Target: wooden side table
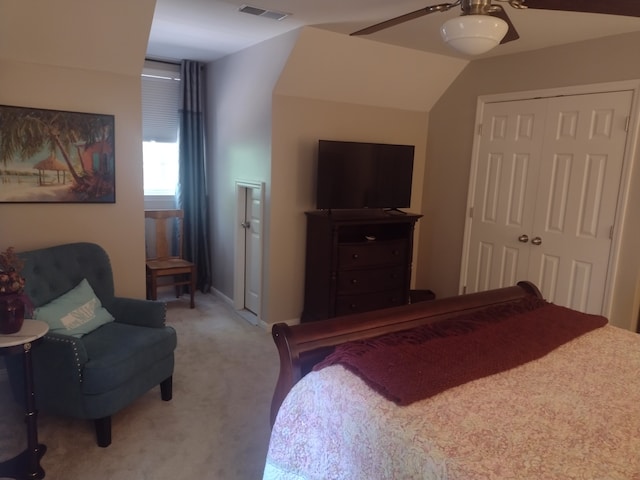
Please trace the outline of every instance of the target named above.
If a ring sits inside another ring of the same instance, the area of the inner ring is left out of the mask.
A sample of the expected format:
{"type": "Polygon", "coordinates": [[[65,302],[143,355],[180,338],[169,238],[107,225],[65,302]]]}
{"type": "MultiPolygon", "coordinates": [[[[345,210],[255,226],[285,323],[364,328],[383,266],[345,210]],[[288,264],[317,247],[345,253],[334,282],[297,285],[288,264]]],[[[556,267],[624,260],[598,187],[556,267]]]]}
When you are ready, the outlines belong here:
{"type": "Polygon", "coordinates": [[[46,450],[46,446],[38,443],[37,430],[37,411],[35,405],[35,397],[31,351],[33,344],[47,333],[49,327],[45,322],[34,320],[25,320],[21,330],[15,333],[6,335],[0,335],[0,355],[13,354],[22,354],[24,363],[24,373],[26,404],[26,411],[25,418],[27,426],[27,449],[12,459],[0,463],[0,477],[19,480],[26,479],[42,479],[46,474],[40,465],[40,461],[46,450]]]}

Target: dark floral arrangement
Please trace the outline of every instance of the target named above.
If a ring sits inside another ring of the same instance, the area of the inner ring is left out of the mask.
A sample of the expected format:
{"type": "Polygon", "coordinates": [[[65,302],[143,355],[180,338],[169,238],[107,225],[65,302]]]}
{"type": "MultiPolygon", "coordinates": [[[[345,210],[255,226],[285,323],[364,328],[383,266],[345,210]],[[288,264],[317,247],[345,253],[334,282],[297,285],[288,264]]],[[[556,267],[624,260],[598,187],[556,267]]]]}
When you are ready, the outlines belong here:
{"type": "Polygon", "coordinates": [[[0,253],[0,295],[5,295],[10,294],[21,295],[23,292],[25,284],[25,280],[20,273],[24,263],[16,254],[13,247],[9,247],[4,251],[0,253]]]}

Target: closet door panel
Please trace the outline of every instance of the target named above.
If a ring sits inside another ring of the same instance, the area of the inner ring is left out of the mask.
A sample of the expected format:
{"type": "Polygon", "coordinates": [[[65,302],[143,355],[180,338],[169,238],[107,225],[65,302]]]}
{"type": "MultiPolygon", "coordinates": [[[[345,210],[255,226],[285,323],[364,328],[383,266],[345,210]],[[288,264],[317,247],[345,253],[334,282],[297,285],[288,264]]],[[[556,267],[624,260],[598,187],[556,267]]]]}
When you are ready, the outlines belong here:
{"type": "Polygon", "coordinates": [[[540,245],[531,244],[529,277],[537,283],[545,298],[558,304],[592,313],[601,313],[611,245],[611,232],[614,223],[626,141],[626,123],[631,103],[631,92],[612,92],[607,93],[550,98],[548,108],[531,238],[540,238],[540,245]],[[558,260],[553,270],[548,268],[550,257],[558,260]]]}
{"type": "Polygon", "coordinates": [[[529,235],[533,218],[535,194],[546,110],[546,106],[538,101],[529,100],[525,101],[487,104],[483,113],[482,128],[482,137],[477,165],[477,179],[471,195],[473,200],[467,279],[467,293],[512,285],[525,277],[529,262],[529,245],[521,240],[522,235],[529,235]]]}

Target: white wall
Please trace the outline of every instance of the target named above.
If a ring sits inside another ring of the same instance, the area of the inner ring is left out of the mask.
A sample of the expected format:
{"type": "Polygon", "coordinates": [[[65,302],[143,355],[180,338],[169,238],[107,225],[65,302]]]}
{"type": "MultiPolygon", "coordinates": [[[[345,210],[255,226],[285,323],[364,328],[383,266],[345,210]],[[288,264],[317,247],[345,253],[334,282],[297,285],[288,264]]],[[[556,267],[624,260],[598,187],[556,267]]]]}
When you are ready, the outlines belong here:
{"type": "Polygon", "coordinates": [[[324,136],[339,139],[416,144],[416,171],[413,194],[417,211],[421,197],[428,110],[450,83],[463,69],[467,61],[387,45],[313,28],[306,27],[217,61],[208,67],[212,112],[209,118],[212,210],[213,288],[232,299],[234,280],[235,179],[264,181],[266,185],[262,320],[267,323],[298,320],[302,309],[304,277],[305,236],[304,210],[314,209],[315,151],[318,139],[324,136]]]}
{"type": "MultiPolygon", "coordinates": [[[[233,300],[236,216],[236,202],[235,181],[240,180],[266,183],[266,203],[263,235],[264,251],[268,253],[271,243],[270,236],[272,212],[269,206],[271,194],[271,179],[272,91],[297,37],[297,32],[292,32],[214,62],[207,67],[207,86],[210,97],[207,118],[208,163],[210,167],[209,183],[211,204],[210,209],[212,218],[210,235],[212,244],[213,288],[233,300]]],[[[263,304],[269,297],[269,263],[265,262],[263,270],[263,304]]]]}
{"type": "MultiPolygon", "coordinates": [[[[107,1],[65,0],[46,2],[36,0],[2,1],[0,12],[0,58],[20,62],[130,75],[141,73],[156,0],[111,0],[107,1]]],[[[112,91],[106,90],[104,96],[112,95],[112,91]]],[[[91,92],[91,86],[87,84],[86,89],[91,92]]]]}
{"type": "Polygon", "coordinates": [[[143,200],[140,79],[155,0],[96,2],[88,2],[81,0],[61,0],[54,2],[27,1],[3,2],[0,18],[0,104],[95,113],[113,114],[115,118],[115,148],[116,204],[0,204],[0,250],[12,245],[19,251],[78,241],[89,241],[101,244],[111,257],[117,294],[138,297],[145,296],[143,200]]]}
{"type": "MultiPolygon", "coordinates": [[[[273,266],[269,280],[272,299],[279,299],[269,303],[270,319],[297,321],[303,309],[306,243],[306,218],[303,212],[315,209],[317,145],[319,139],[372,142],[415,145],[414,171],[411,206],[407,211],[419,213],[423,186],[428,118],[428,114],[424,112],[301,98],[278,95],[274,99],[273,157],[277,162],[277,176],[275,167],[272,182],[272,190],[278,193],[272,196],[271,208],[279,213],[271,219],[272,243],[269,258],[273,266]]],[[[415,229],[418,236],[422,225],[419,221],[415,229]]]]}
{"type": "Polygon", "coordinates": [[[469,62],[465,60],[376,42],[362,37],[352,37],[307,26],[302,31],[275,88],[276,94],[336,102],[376,106],[395,109],[428,112],[443,93],[469,62]]]}

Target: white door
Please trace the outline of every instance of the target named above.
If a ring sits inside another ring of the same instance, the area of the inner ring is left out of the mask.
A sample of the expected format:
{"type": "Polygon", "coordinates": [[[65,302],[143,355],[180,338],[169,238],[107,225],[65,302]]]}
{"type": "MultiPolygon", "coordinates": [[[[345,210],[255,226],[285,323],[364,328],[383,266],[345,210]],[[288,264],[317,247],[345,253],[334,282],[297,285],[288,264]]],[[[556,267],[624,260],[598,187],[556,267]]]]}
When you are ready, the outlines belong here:
{"type": "Polygon", "coordinates": [[[627,135],[626,126],[632,99],[631,91],[553,98],[549,103],[536,208],[531,231],[531,255],[529,265],[529,278],[538,285],[546,299],[558,304],[589,313],[601,313],[610,252],[627,135]]]}
{"type": "Polygon", "coordinates": [[[482,136],[476,166],[476,182],[471,193],[473,197],[472,227],[469,243],[469,255],[467,275],[467,293],[513,285],[527,276],[529,249],[528,239],[535,206],[535,189],[537,184],[546,112],[546,104],[535,100],[524,101],[492,103],[485,106],[482,122],[482,136]]]}
{"type": "Polygon", "coordinates": [[[245,268],[244,277],[245,281],[244,296],[245,308],[258,316],[260,310],[261,291],[262,237],[262,219],[261,190],[254,188],[246,188],[245,215],[245,268]]]}
{"type": "Polygon", "coordinates": [[[600,313],[602,308],[614,220],[626,140],[626,124],[630,109],[632,93],[627,91],[487,104],[483,113],[482,130],[478,153],[475,182],[471,189],[472,207],[467,253],[466,291],[471,292],[512,285],[519,280],[531,280],[540,288],[545,298],[557,304],[592,313],[600,313]]]}

